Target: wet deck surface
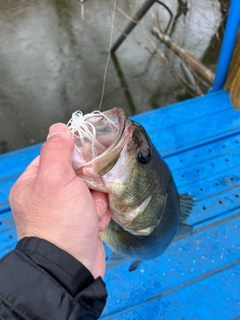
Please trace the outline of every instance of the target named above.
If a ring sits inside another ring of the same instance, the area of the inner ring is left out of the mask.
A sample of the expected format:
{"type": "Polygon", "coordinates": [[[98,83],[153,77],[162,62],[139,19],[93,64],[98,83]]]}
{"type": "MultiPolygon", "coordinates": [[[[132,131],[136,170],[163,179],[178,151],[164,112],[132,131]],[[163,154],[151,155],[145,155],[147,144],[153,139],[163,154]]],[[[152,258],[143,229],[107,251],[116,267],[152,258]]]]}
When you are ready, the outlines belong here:
{"type": "MultiPolygon", "coordinates": [[[[105,278],[108,287],[109,297],[102,319],[135,320],[148,319],[240,319],[240,164],[240,112],[233,111],[227,92],[222,91],[190,100],[132,117],[144,126],[148,132],[153,142],[170,166],[180,193],[190,192],[196,196],[197,203],[187,222],[193,227],[192,232],[174,240],[165,253],[160,257],[151,261],[143,262],[137,270],[131,273],[127,270],[132,260],[126,260],[122,262],[109,262],[105,278]]],[[[0,258],[14,247],[17,241],[14,223],[8,203],[9,190],[20,174],[33,158],[39,154],[41,144],[0,156],[0,258]]],[[[107,256],[111,252],[107,248],[107,256]]]]}

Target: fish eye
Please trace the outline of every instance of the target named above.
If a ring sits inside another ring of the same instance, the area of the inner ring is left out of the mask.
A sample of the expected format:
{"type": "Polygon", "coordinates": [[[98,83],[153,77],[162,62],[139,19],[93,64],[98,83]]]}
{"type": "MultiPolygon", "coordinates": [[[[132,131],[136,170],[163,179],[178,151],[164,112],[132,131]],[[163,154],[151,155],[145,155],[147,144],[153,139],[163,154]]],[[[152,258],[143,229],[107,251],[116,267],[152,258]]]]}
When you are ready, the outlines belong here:
{"type": "Polygon", "coordinates": [[[148,164],[150,162],[151,158],[151,154],[149,149],[143,149],[139,151],[138,156],[138,161],[142,164],[148,164]]]}

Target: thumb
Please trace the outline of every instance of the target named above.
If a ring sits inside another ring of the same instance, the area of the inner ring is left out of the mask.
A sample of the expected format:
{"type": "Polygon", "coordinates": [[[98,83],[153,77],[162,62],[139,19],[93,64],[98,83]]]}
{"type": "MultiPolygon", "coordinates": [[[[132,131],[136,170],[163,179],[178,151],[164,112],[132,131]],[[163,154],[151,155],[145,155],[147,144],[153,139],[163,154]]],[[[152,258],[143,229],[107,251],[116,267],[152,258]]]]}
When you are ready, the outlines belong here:
{"type": "Polygon", "coordinates": [[[43,174],[48,176],[49,175],[51,176],[57,173],[57,175],[63,175],[70,172],[74,172],[72,168],[72,153],[74,148],[74,144],[73,139],[71,133],[69,129],[66,125],[61,123],[57,123],[50,127],[48,136],[46,141],[42,147],[40,155],[39,171],[39,175],[43,174]]]}

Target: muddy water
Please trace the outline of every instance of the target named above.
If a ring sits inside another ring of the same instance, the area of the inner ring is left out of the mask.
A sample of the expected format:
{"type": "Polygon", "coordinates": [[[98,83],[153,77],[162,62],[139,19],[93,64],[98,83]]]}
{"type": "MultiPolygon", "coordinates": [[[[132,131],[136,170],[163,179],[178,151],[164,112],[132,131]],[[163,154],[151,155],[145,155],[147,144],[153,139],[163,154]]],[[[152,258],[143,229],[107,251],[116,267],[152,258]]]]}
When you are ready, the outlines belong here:
{"type": "MultiPolygon", "coordinates": [[[[84,21],[81,12],[81,4],[76,0],[0,0],[0,139],[0,153],[6,152],[44,141],[49,127],[54,122],[67,122],[75,110],[80,109],[84,112],[90,112],[98,108],[101,96],[104,71],[106,63],[110,37],[112,1],[108,0],[88,0],[84,5],[84,21]]],[[[144,32],[145,28],[149,33],[154,23],[150,11],[142,20],[142,27],[138,26],[131,37],[123,43],[116,54],[116,58],[110,60],[106,82],[106,86],[102,110],[106,110],[113,107],[122,107],[131,115],[175,102],[187,97],[185,92],[175,81],[167,68],[135,42],[137,41],[151,48],[144,32]]],[[[218,45],[212,46],[212,40],[220,25],[220,7],[218,1],[203,1],[193,0],[188,2],[188,13],[181,15],[172,29],[172,38],[198,59],[202,59],[214,72],[221,42],[215,41],[218,45]]],[[[162,29],[166,28],[170,15],[162,5],[154,4],[153,9],[162,29]]],[[[115,40],[128,21],[122,13],[116,11],[114,26],[114,38],[115,40]]],[[[128,0],[118,0],[117,5],[130,16],[144,1],[132,1],[133,7],[131,12],[128,0]]],[[[177,15],[178,5],[177,0],[165,1],[173,13],[173,17],[177,15]]],[[[179,69],[179,60],[171,55],[172,63],[179,69]]],[[[159,43],[159,49],[164,51],[164,46],[159,43]]],[[[174,23],[171,23],[169,33],[174,23]]]]}

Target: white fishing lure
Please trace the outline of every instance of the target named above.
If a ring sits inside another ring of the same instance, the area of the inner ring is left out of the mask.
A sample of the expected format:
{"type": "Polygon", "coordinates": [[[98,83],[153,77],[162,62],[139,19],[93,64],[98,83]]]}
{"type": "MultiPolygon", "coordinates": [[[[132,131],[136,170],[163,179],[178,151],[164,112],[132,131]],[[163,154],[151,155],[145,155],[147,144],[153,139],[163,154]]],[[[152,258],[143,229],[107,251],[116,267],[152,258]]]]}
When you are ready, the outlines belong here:
{"type": "MultiPolygon", "coordinates": [[[[109,128],[113,129],[113,127],[118,128],[116,124],[100,111],[98,110],[92,112],[84,115],[81,110],[78,110],[72,114],[72,117],[67,124],[73,136],[76,148],[80,153],[79,146],[82,148],[87,143],[91,143],[92,155],[92,160],[97,156],[99,152],[102,153],[107,149],[103,144],[99,142],[97,135],[97,130],[94,124],[99,122],[102,117],[102,124],[107,119],[107,124],[109,128]],[[96,123],[94,120],[96,117],[96,123]],[[98,151],[96,154],[96,149],[98,151]],[[87,120],[91,119],[91,121],[87,120]]],[[[106,127],[106,122],[104,124],[106,127]]]]}

